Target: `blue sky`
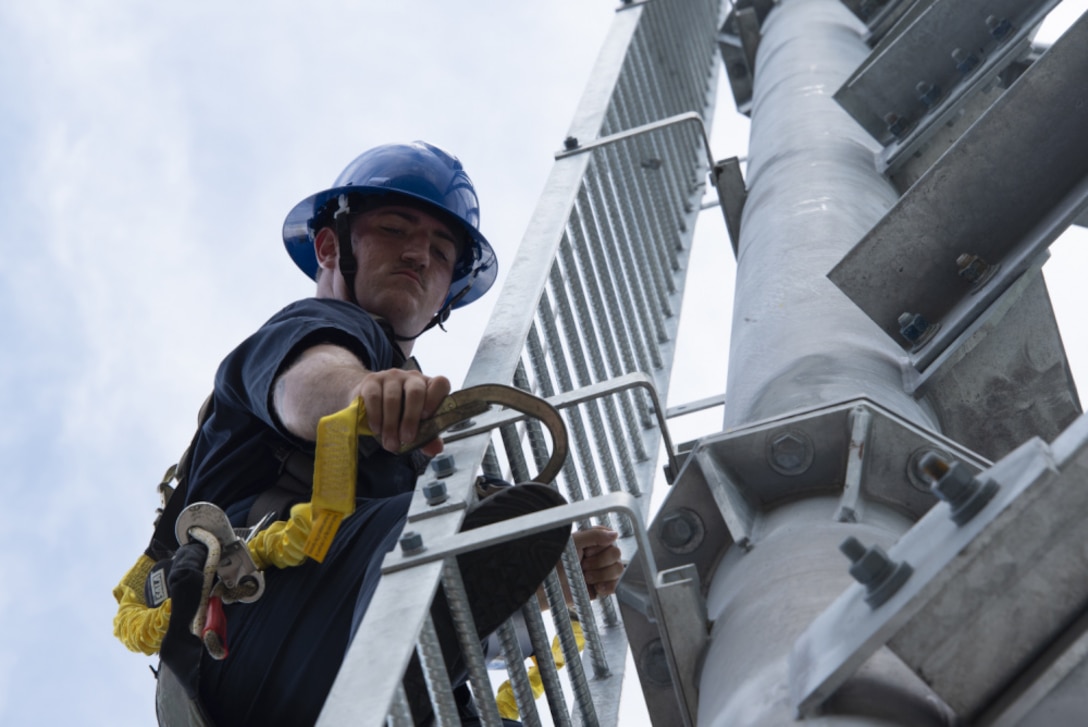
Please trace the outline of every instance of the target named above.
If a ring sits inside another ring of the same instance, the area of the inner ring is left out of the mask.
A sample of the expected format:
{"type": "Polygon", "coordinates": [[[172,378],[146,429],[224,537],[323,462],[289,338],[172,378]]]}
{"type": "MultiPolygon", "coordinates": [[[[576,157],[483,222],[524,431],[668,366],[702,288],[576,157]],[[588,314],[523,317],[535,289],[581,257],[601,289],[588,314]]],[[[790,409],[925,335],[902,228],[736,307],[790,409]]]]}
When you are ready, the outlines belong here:
{"type": "MultiPolygon", "coordinates": [[[[503,261],[512,259],[612,18],[615,4],[582,0],[518,3],[491,0],[466,3],[355,1],[232,3],[46,0],[0,6],[0,150],[0,209],[5,223],[0,271],[0,332],[5,348],[0,361],[0,440],[7,519],[0,536],[0,724],[154,724],[149,659],[127,652],[111,635],[112,587],[146,544],[155,505],[154,484],[187,443],[219,359],[284,304],[313,290],[283,254],[279,227],[292,204],[327,185],[356,153],[381,142],[426,139],[459,154],[480,190],[483,228],[503,261]]],[[[682,355],[671,404],[713,395],[724,386],[732,262],[720,215],[710,210],[701,222],[697,269],[719,271],[691,282],[681,335],[682,355]]],[[[448,334],[432,333],[416,349],[425,366],[460,382],[489,314],[494,295],[455,315],[448,334]]],[[[1062,318],[1084,309],[1075,272],[1084,244],[1057,245],[1052,296],[1062,318]]],[[[712,144],[718,158],[744,153],[746,129],[723,85],[712,144]]],[[[678,442],[716,429],[714,413],[679,424],[678,442]]],[[[1075,368],[1083,371],[1088,354],[1080,331],[1065,340],[1075,368]]],[[[1084,10],[1088,0],[1065,1],[1070,20],[1084,10]]]]}

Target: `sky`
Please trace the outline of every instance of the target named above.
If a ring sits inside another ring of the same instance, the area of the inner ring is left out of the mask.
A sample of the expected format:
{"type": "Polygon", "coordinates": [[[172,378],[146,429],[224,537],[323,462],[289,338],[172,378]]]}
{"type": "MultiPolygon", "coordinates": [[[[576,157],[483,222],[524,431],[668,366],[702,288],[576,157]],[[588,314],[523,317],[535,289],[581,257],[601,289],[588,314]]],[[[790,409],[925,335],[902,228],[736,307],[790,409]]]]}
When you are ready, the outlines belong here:
{"type": "MultiPolygon", "coordinates": [[[[326,187],[356,154],[378,143],[425,139],[459,155],[480,191],[483,229],[503,262],[513,258],[614,14],[615,4],[593,0],[433,2],[376,0],[256,3],[41,0],[0,5],[0,212],[6,220],[0,264],[0,407],[0,452],[7,514],[0,541],[0,725],[153,725],[153,660],[128,652],[112,635],[112,588],[146,545],[156,504],[155,483],[187,444],[220,358],[282,306],[313,291],[283,252],[279,229],[288,210],[303,197],[326,187]]],[[[692,268],[707,271],[689,283],[670,405],[721,393],[725,377],[733,262],[720,213],[709,209],[700,220],[692,268]]],[[[1075,322],[1084,302],[1077,269],[1084,256],[1083,235],[1057,244],[1046,272],[1077,379],[1088,382],[1088,343],[1075,322]]],[[[497,296],[491,295],[453,316],[447,333],[430,333],[416,349],[425,367],[461,381],[497,296]]],[[[717,158],[745,154],[747,128],[723,83],[711,145],[717,158]]],[[[718,430],[720,411],[677,420],[675,441],[718,430]]],[[[1088,7],[1088,0],[1064,0],[1069,22],[1088,7]]]]}

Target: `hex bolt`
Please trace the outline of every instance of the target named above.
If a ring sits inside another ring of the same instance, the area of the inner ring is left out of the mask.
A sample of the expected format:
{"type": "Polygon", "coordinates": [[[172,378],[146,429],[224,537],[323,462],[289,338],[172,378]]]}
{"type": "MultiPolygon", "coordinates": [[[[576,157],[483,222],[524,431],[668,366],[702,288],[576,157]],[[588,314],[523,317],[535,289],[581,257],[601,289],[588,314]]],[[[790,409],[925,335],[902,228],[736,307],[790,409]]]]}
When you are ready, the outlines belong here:
{"type": "Polygon", "coordinates": [[[645,645],[639,653],[639,673],[650,683],[658,687],[671,687],[672,682],[664,647],[660,639],[654,639],[645,645]]]}
{"type": "Polygon", "coordinates": [[[957,70],[961,73],[965,74],[971,72],[979,63],[979,57],[973,53],[968,53],[959,48],[952,50],[951,56],[957,70]]]}
{"type": "Polygon", "coordinates": [[[787,431],[777,435],[771,440],[769,448],[770,465],[773,469],[781,474],[793,476],[801,474],[806,471],[812,463],[814,454],[811,444],[803,433],[796,431],[787,431]]]}
{"type": "Polygon", "coordinates": [[[433,458],[430,464],[437,478],[445,478],[450,476],[455,470],[455,461],[453,455],[448,453],[441,453],[433,458]]]}
{"type": "Polygon", "coordinates": [[[424,550],[423,539],[421,534],[415,531],[407,531],[401,534],[399,541],[401,549],[404,555],[414,555],[424,550]]]}
{"type": "Polygon", "coordinates": [[[565,138],[563,143],[566,150],[569,151],[573,150],[579,147],[579,141],[575,136],[569,136],[565,138]]]}
{"type": "Polygon", "coordinates": [[[888,130],[895,138],[900,139],[905,136],[911,125],[909,121],[901,117],[897,114],[893,112],[889,112],[883,117],[888,130]]]}
{"type": "Polygon", "coordinates": [[[992,278],[999,265],[991,265],[977,255],[963,253],[957,257],[956,263],[959,276],[971,283],[976,288],[981,287],[992,278]]]}
{"type": "Polygon", "coordinates": [[[852,535],[840,544],[840,549],[851,561],[849,572],[856,580],[866,588],[865,602],[872,608],[876,609],[894,595],[909,578],[913,571],[912,567],[906,562],[897,563],[891,560],[882,548],[876,544],[867,548],[852,535]]]}
{"type": "Polygon", "coordinates": [[[942,96],[942,89],[937,85],[923,81],[918,83],[916,87],[919,100],[928,111],[935,107],[942,96]]]}
{"type": "Polygon", "coordinates": [[[999,18],[993,15],[989,15],[985,21],[986,24],[992,37],[999,42],[1004,41],[1011,34],[1013,27],[1011,22],[1006,18],[999,18]]]}
{"type": "Polygon", "coordinates": [[[661,543],[670,551],[677,554],[684,554],[692,552],[701,545],[705,535],[705,529],[701,520],[695,512],[687,508],[678,508],[665,513],[662,517],[659,533],[661,543]]]}
{"type": "Polygon", "coordinates": [[[438,480],[432,480],[423,486],[422,491],[428,505],[433,506],[443,503],[449,498],[446,482],[438,480]]]}
{"type": "Polygon", "coordinates": [[[900,332],[904,339],[913,344],[913,349],[918,349],[930,340],[939,326],[929,324],[921,314],[916,314],[905,312],[899,316],[898,321],[900,332]]]}
{"type": "Polygon", "coordinates": [[[959,461],[948,463],[933,452],[929,452],[919,461],[919,467],[931,481],[931,489],[936,496],[951,506],[951,518],[956,525],[961,526],[973,518],[995,495],[1000,487],[992,480],[988,480],[984,483],[980,482],[965,464],[959,461]]]}

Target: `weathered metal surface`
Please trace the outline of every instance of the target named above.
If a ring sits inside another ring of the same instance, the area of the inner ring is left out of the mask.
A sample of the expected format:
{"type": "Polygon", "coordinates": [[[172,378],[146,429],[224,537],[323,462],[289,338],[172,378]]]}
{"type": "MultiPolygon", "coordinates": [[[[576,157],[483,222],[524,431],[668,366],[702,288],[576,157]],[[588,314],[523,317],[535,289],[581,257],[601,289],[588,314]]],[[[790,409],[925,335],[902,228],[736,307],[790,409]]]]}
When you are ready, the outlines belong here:
{"type": "Polygon", "coordinates": [[[997,494],[974,518],[958,527],[945,503],[936,507],[887,551],[892,559],[909,563],[915,573],[886,604],[875,610],[864,602],[862,586],[851,586],[807,628],[796,644],[791,659],[792,700],[801,713],[811,714],[884,643],[932,687],[961,718],[970,720],[1037,657],[1043,646],[1059,635],[1088,603],[1088,582],[1082,577],[1088,566],[1088,532],[1082,526],[1088,503],[1088,419],[1081,417],[1049,447],[1038,439],[1028,442],[978,477],[999,484],[997,494]]]}
{"type": "Polygon", "coordinates": [[[930,342],[910,354],[914,367],[922,370],[993,301],[1084,210],[1088,195],[1088,105],[1083,102],[1083,85],[1088,66],[1088,17],[1082,17],[965,133],[832,270],[828,277],[908,353],[912,347],[900,334],[899,316],[905,312],[921,314],[928,322],[942,326],[930,342]],[[981,291],[958,275],[957,259],[962,254],[976,255],[1001,269],[981,291]]]}

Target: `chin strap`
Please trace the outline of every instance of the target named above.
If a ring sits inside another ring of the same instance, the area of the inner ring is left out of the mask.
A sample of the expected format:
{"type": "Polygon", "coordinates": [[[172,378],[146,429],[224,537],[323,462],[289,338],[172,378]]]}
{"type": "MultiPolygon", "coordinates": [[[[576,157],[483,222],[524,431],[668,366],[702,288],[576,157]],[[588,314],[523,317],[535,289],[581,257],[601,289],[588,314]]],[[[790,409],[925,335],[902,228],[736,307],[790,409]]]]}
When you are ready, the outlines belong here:
{"type": "Polygon", "coordinates": [[[394,341],[413,341],[433,327],[437,326],[445,332],[444,324],[448,319],[455,304],[461,300],[472,289],[472,281],[467,285],[452,298],[446,302],[443,306],[420,332],[413,336],[407,337],[401,336],[394,331],[393,335],[394,341]]]}
{"type": "Polygon", "coordinates": [[[338,207],[333,216],[339,249],[339,268],[346,285],[350,302],[358,306],[359,304],[355,292],[355,278],[358,271],[357,261],[352,250],[351,239],[351,221],[350,206],[347,194],[340,194],[338,200],[338,207]]]}

